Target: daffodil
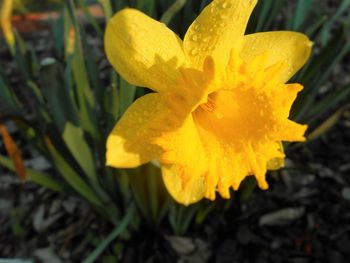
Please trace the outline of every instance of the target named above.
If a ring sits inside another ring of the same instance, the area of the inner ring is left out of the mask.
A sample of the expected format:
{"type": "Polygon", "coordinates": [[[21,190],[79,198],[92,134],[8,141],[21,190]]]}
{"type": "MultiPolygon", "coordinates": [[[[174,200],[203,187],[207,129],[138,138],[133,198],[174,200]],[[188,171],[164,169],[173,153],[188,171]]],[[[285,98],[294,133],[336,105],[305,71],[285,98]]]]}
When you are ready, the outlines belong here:
{"type": "Polygon", "coordinates": [[[255,175],[260,188],[267,189],[266,172],[270,169],[277,169],[283,166],[284,154],[281,141],[303,141],[306,125],[300,125],[288,119],[291,106],[302,86],[298,84],[285,84],[304,64],[309,57],[312,45],[309,39],[303,34],[285,31],[267,32],[244,35],[249,17],[256,4],[257,0],[214,0],[205,8],[188,29],[183,41],[163,24],[134,9],[127,8],[119,12],[109,21],[105,35],[105,48],[109,60],[120,75],[133,85],[151,88],[154,92],[137,99],[124,114],[109,136],[107,143],[107,164],[114,167],[132,168],[155,159],[161,163],[163,180],[169,192],[178,202],[188,205],[204,198],[214,200],[217,192],[224,198],[230,198],[230,188],[237,190],[243,179],[250,175],[255,175]]]}

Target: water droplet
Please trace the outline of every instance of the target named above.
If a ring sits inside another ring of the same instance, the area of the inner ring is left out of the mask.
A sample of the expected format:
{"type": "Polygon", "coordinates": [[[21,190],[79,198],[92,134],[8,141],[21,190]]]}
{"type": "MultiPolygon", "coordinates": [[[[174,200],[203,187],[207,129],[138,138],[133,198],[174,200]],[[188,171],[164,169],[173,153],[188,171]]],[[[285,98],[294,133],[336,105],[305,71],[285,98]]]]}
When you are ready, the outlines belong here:
{"type": "Polygon", "coordinates": [[[219,26],[223,28],[224,26],[225,28],[226,24],[222,22],[222,23],[219,24],[219,26]]]}
{"type": "Polygon", "coordinates": [[[243,6],[246,7],[248,7],[252,5],[253,0],[244,0],[246,1],[241,1],[243,2],[243,6]]]}
{"type": "Polygon", "coordinates": [[[194,56],[197,55],[198,55],[199,51],[197,48],[193,48],[190,53],[190,54],[194,56]]]}
{"type": "Polygon", "coordinates": [[[210,51],[214,50],[214,46],[209,46],[205,49],[208,51],[210,51]]]}
{"type": "Polygon", "coordinates": [[[197,25],[194,25],[194,29],[193,27],[194,31],[199,31],[200,28],[199,25],[195,24],[197,25]]]}
{"type": "Polygon", "coordinates": [[[198,36],[195,34],[194,33],[191,37],[191,40],[195,42],[199,41],[198,40],[198,36]]]}
{"type": "Polygon", "coordinates": [[[222,2],[220,6],[222,7],[220,8],[226,9],[231,7],[231,4],[225,1],[226,2],[222,2]]]}
{"type": "Polygon", "coordinates": [[[222,14],[221,12],[220,17],[221,19],[226,20],[230,17],[226,14],[222,14]]]}

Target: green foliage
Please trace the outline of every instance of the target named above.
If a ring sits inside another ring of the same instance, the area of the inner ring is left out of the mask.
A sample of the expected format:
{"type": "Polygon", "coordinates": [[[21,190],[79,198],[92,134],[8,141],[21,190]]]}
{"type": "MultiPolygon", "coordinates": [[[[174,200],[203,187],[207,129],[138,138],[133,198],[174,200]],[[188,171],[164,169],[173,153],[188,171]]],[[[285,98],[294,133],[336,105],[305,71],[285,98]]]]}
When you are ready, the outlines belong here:
{"type": "MultiPolygon", "coordinates": [[[[200,225],[214,209],[216,204],[204,201],[198,204],[187,207],[176,204],[165,191],[158,168],[151,163],[134,170],[115,170],[105,166],[105,142],[108,134],[116,122],[135,99],[145,93],[125,81],[110,68],[108,74],[108,83],[100,77],[94,52],[88,44],[86,28],[77,19],[76,10],[79,6],[85,15],[94,32],[99,38],[103,37],[104,26],[90,14],[86,1],[79,1],[66,0],[62,6],[62,14],[58,21],[52,21],[54,40],[54,55],[39,62],[36,54],[33,49],[26,47],[20,36],[16,35],[17,46],[13,58],[16,62],[24,85],[33,98],[35,107],[28,109],[24,109],[20,99],[9,84],[8,77],[0,67],[0,102],[6,109],[7,114],[1,117],[14,120],[24,136],[55,168],[56,175],[46,175],[27,169],[29,180],[56,191],[73,193],[82,197],[103,217],[116,227],[113,231],[85,262],[93,262],[110,243],[127,228],[131,221],[136,221],[142,217],[150,225],[157,228],[166,221],[174,234],[185,235],[192,224],[200,225]],[[123,213],[129,206],[138,208],[137,214],[132,207],[124,218],[123,213]],[[34,119],[28,119],[25,113],[29,111],[34,114],[34,119]]],[[[350,84],[345,84],[340,87],[331,87],[325,96],[320,96],[320,89],[329,79],[335,68],[350,52],[349,30],[350,16],[345,14],[350,5],[350,0],[343,0],[332,16],[314,13],[311,0],[288,1],[284,0],[261,0],[252,16],[247,29],[247,33],[279,29],[286,29],[304,32],[314,41],[314,53],[310,61],[293,80],[304,84],[305,88],[293,107],[292,118],[311,125],[319,137],[339,115],[341,105],[350,95],[350,84]],[[321,122],[330,110],[336,112],[326,124],[321,122]],[[281,13],[286,19],[281,21],[281,13]]],[[[138,8],[155,18],[160,19],[182,37],[191,22],[210,1],[161,0],[98,0],[106,15],[106,21],[118,10],[126,6],[138,8]]],[[[247,199],[255,185],[255,181],[250,178],[239,192],[239,198],[242,202],[247,199]]],[[[14,169],[9,159],[0,155],[0,165],[14,169]]]]}

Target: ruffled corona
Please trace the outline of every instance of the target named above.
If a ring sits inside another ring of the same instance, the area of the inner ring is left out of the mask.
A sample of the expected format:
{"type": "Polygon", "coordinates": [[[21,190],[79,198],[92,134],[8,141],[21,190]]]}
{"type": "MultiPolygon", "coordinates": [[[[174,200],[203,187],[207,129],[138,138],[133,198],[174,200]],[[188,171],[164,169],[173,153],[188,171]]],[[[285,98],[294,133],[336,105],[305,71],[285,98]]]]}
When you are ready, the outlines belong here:
{"type": "Polygon", "coordinates": [[[292,32],[268,32],[244,36],[245,26],[257,1],[238,0],[226,1],[214,0],[202,13],[191,26],[186,34],[183,44],[170,30],[154,20],[133,9],[127,9],[116,14],[107,28],[106,37],[106,49],[109,59],[121,75],[135,85],[151,87],[156,92],[140,98],[132,105],[114,128],[107,141],[107,163],[115,167],[134,167],[153,159],[158,159],[161,163],[164,182],[169,192],[179,202],[187,205],[204,198],[214,200],[218,191],[223,198],[230,198],[230,188],[237,190],[245,176],[254,175],[260,188],[267,190],[266,171],[283,167],[284,154],[281,141],[303,141],[306,126],[298,124],[288,119],[290,108],[302,86],[298,84],[284,84],[304,63],[310,54],[311,43],[305,35],[292,32]],[[148,37],[143,38],[147,35],[164,37],[172,49],[166,47],[164,43],[148,37]],[[147,48],[142,45],[143,40],[147,48]]]}
{"type": "MultiPolygon", "coordinates": [[[[214,200],[216,190],[220,193],[223,198],[230,198],[229,188],[237,189],[244,178],[248,175],[255,175],[261,189],[267,189],[268,185],[265,178],[267,169],[279,169],[283,164],[284,154],[281,145],[281,140],[292,141],[303,141],[306,126],[297,124],[287,119],[292,104],[297,94],[303,88],[298,84],[281,84],[276,77],[278,72],[285,66],[282,60],[265,69],[258,66],[265,61],[268,54],[258,55],[251,64],[246,64],[233,49],[230,58],[224,72],[215,72],[214,62],[208,57],[201,75],[199,71],[195,75],[193,70],[187,69],[182,70],[184,77],[180,79],[176,90],[186,87],[181,93],[187,98],[197,98],[193,101],[170,99],[168,105],[172,105],[171,111],[182,125],[174,125],[170,130],[158,136],[154,143],[162,147],[164,151],[161,155],[160,159],[164,166],[164,171],[167,185],[170,192],[176,196],[178,191],[184,196],[187,191],[192,192],[193,184],[191,180],[195,178],[204,184],[199,195],[214,200]],[[184,158],[187,147],[192,146],[195,140],[199,141],[195,151],[191,150],[195,155],[192,163],[184,158]],[[196,131],[194,138],[184,139],[188,132],[189,126],[196,131]],[[176,172],[168,175],[167,165],[177,165],[176,172]],[[175,177],[180,178],[179,190],[174,185],[175,177]],[[183,109],[182,114],[176,109],[183,109]],[[187,143],[181,146],[182,141],[187,143]],[[194,177],[196,173],[198,178],[194,177]]],[[[187,204],[196,200],[184,200],[187,204]]]]}

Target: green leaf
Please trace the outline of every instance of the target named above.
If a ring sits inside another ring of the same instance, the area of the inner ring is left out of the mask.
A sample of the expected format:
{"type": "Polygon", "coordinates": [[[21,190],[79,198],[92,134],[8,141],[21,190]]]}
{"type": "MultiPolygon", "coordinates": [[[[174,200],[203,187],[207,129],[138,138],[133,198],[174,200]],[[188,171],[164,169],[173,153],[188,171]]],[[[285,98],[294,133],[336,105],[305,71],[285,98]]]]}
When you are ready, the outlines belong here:
{"type": "MultiPolygon", "coordinates": [[[[52,58],[45,58],[41,63],[41,72],[40,76],[43,86],[42,92],[46,99],[50,108],[55,124],[60,132],[63,132],[66,122],[70,121],[78,124],[78,116],[75,108],[67,89],[64,85],[63,75],[63,71],[59,64],[52,58]]],[[[39,90],[34,92],[40,94],[41,94],[39,90]]],[[[44,101],[41,98],[40,101],[44,101]]]]}
{"type": "MultiPolygon", "coordinates": [[[[48,188],[54,191],[61,192],[65,190],[65,186],[63,183],[56,180],[49,176],[33,170],[28,168],[26,169],[27,179],[27,180],[48,188]]],[[[16,170],[11,160],[11,159],[8,158],[2,155],[0,155],[0,164],[14,172],[16,172],[16,170]]]]}
{"type": "Polygon", "coordinates": [[[305,118],[309,120],[312,120],[326,111],[330,108],[334,106],[341,101],[347,99],[350,95],[350,84],[348,84],[332,92],[318,102],[312,107],[308,113],[305,118]]]}
{"type": "Polygon", "coordinates": [[[323,48],[319,54],[311,59],[302,71],[292,80],[304,84],[304,89],[298,97],[293,106],[292,118],[296,120],[303,120],[305,114],[313,104],[318,93],[321,85],[331,73],[338,62],[346,55],[350,48],[350,44],[346,42],[346,27],[342,25],[335,33],[332,39],[325,48],[323,48]]]}
{"type": "Polygon", "coordinates": [[[69,40],[74,43],[74,50],[66,49],[67,60],[71,59],[72,69],[75,85],[74,84],[75,89],[73,93],[76,95],[77,103],[77,107],[82,127],[90,134],[92,138],[98,138],[99,136],[95,110],[96,106],[87,71],[83,54],[82,43],[80,33],[80,28],[77,21],[75,13],[75,7],[73,1],[69,1],[64,10],[65,32],[65,38],[69,43],[69,40]]]}
{"type": "Polygon", "coordinates": [[[320,32],[321,42],[323,46],[327,45],[329,37],[332,35],[332,32],[331,32],[333,24],[342,16],[344,12],[346,12],[349,8],[350,4],[350,0],[343,0],[339,6],[336,12],[331,16],[329,21],[328,22],[323,28],[321,34],[320,32]]]}
{"type": "Polygon", "coordinates": [[[106,93],[105,91],[104,94],[104,98],[103,109],[107,116],[107,127],[107,131],[113,130],[112,129],[119,117],[120,107],[120,103],[118,87],[118,77],[116,72],[112,69],[110,72],[110,86],[106,93]]]}
{"type": "Polygon", "coordinates": [[[168,208],[170,197],[167,192],[164,185],[159,167],[157,167],[151,163],[140,166],[141,167],[129,171],[129,180],[133,195],[137,204],[145,218],[147,219],[150,224],[156,224],[160,223],[169,207],[168,208]]]}
{"type": "Polygon", "coordinates": [[[65,43],[64,24],[64,18],[62,13],[58,19],[54,19],[50,18],[50,23],[53,35],[53,42],[55,50],[57,57],[62,58],[64,55],[64,47],[65,43]]]}
{"type": "Polygon", "coordinates": [[[267,31],[271,29],[271,25],[272,23],[276,18],[281,9],[285,4],[285,0],[267,0],[263,1],[258,1],[258,3],[251,16],[246,30],[246,34],[254,33],[256,32],[267,31]]]}
{"type": "Polygon", "coordinates": [[[208,216],[215,208],[215,203],[213,202],[208,203],[204,202],[201,204],[203,204],[198,210],[197,214],[196,215],[195,221],[197,225],[202,225],[204,221],[208,216]]]}
{"type": "MultiPolygon", "coordinates": [[[[100,71],[98,68],[98,62],[96,58],[95,53],[93,49],[94,47],[89,46],[88,44],[83,42],[83,47],[86,51],[84,55],[86,63],[87,72],[90,77],[91,85],[93,89],[95,97],[95,99],[99,106],[99,110],[102,106],[103,102],[103,97],[106,92],[106,88],[102,85],[102,82],[100,78],[100,71]]],[[[88,36],[84,33],[86,32],[82,31],[82,36],[85,40],[88,36]]]]}
{"type": "Polygon", "coordinates": [[[140,10],[150,16],[154,16],[156,8],[156,0],[137,0],[136,8],[140,10]]]}
{"type": "Polygon", "coordinates": [[[297,2],[295,12],[294,10],[294,15],[291,21],[291,29],[297,31],[305,21],[306,18],[312,6],[313,0],[298,0],[297,2]]]}
{"type": "MultiPolygon", "coordinates": [[[[5,78],[4,78],[0,67],[0,100],[1,104],[5,106],[7,108],[5,109],[9,111],[13,114],[20,114],[20,109],[17,97],[15,95],[10,88],[5,78]]],[[[0,114],[1,116],[1,112],[0,114]]]]}
{"type": "Polygon", "coordinates": [[[16,30],[15,32],[16,41],[17,45],[15,55],[15,59],[20,71],[23,78],[24,78],[25,82],[32,80],[32,75],[30,63],[27,49],[23,40],[17,32],[16,30]]]}
{"type": "Polygon", "coordinates": [[[325,133],[334,126],[342,115],[346,107],[349,107],[350,104],[346,106],[344,106],[339,109],[322,123],[307,136],[307,140],[308,142],[316,139],[323,135],[325,133]]]}
{"type": "Polygon", "coordinates": [[[319,28],[321,28],[323,24],[327,21],[328,17],[324,15],[324,16],[319,17],[315,22],[308,26],[306,30],[305,31],[306,35],[311,36],[313,36],[319,28]]]}
{"type": "Polygon", "coordinates": [[[112,16],[113,15],[113,11],[112,6],[110,0],[97,0],[101,5],[103,8],[105,16],[106,22],[107,23],[112,16]]]}
{"type": "Polygon", "coordinates": [[[100,37],[104,36],[103,35],[103,33],[101,29],[99,24],[94,16],[91,15],[88,4],[87,5],[86,0],[77,0],[78,7],[82,10],[87,20],[92,26],[100,37]]]}
{"type": "Polygon", "coordinates": [[[188,0],[176,0],[166,11],[162,16],[160,19],[161,22],[165,24],[169,24],[173,17],[183,8],[187,1],[188,0]]]}
{"type": "Polygon", "coordinates": [[[136,91],[136,87],[133,85],[127,82],[122,78],[120,78],[120,91],[119,110],[119,115],[121,116],[126,110],[133,102],[135,98],[136,91]]]}
{"type": "Polygon", "coordinates": [[[181,205],[174,202],[172,202],[170,206],[169,215],[169,222],[175,235],[184,235],[194,218],[196,213],[197,212],[199,207],[198,204],[194,204],[187,207],[181,205]]]}
{"type": "Polygon", "coordinates": [[[95,193],[76,172],[71,166],[60,154],[49,141],[47,145],[54,163],[56,168],[71,187],[85,199],[95,206],[100,207],[102,206],[102,203],[98,196],[95,193]]]}
{"type": "Polygon", "coordinates": [[[62,137],[67,146],[84,172],[89,178],[93,184],[98,184],[97,176],[96,173],[96,169],[94,161],[94,157],[89,146],[86,141],[84,137],[84,133],[83,129],[79,126],[77,126],[72,123],[67,121],[64,126],[62,137]]]}
{"type": "Polygon", "coordinates": [[[135,212],[135,209],[133,205],[130,205],[124,217],[121,221],[107,237],[99,244],[89,256],[82,261],[82,263],[91,263],[96,262],[96,261],[103,252],[109,245],[109,244],[125,231],[132,220],[135,212]]]}
{"type": "Polygon", "coordinates": [[[243,202],[248,200],[256,187],[257,183],[256,184],[256,180],[253,176],[249,176],[243,181],[241,186],[240,187],[238,192],[240,201],[242,201],[243,202]]]}
{"type": "Polygon", "coordinates": [[[262,1],[258,3],[261,4],[261,8],[258,16],[257,26],[256,27],[255,32],[261,32],[264,27],[265,22],[266,24],[267,19],[270,14],[269,12],[270,12],[271,7],[275,1],[271,0],[264,0],[266,1],[262,1]]]}

